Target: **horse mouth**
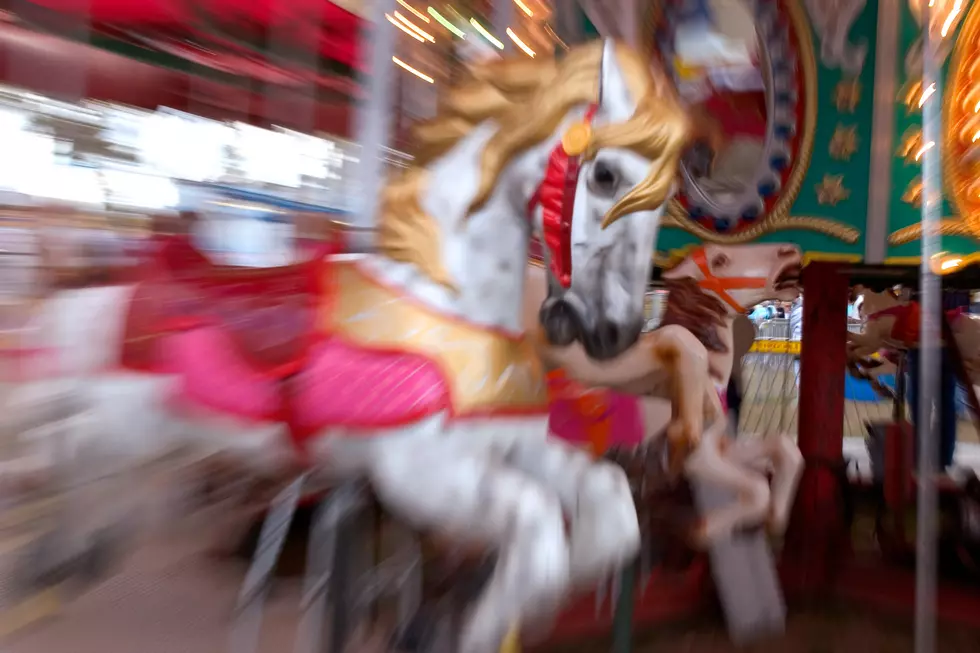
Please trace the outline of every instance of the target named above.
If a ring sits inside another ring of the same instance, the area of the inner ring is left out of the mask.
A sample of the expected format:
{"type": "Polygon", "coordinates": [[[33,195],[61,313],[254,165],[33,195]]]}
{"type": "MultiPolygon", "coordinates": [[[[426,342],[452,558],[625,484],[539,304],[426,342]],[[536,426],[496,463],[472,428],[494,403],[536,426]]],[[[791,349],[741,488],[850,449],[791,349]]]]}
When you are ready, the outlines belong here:
{"type": "Polygon", "coordinates": [[[774,280],[773,285],[773,289],[777,291],[796,289],[800,289],[802,268],[799,263],[794,263],[789,265],[781,270],[774,280]]]}

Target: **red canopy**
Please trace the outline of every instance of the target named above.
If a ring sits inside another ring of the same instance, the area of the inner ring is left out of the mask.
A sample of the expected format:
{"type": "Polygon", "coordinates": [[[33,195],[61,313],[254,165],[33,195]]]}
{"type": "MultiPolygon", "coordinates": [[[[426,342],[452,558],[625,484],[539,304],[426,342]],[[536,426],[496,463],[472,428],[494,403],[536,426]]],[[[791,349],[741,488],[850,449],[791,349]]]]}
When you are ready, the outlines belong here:
{"type": "Polygon", "coordinates": [[[86,97],[154,110],[160,106],[167,106],[215,119],[244,121],[259,125],[274,123],[306,131],[313,129],[344,136],[348,133],[352,105],[348,96],[339,89],[332,99],[322,98],[310,114],[309,100],[302,94],[285,87],[272,94],[262,92],[261,85],[234,85],[200,77],[193,78],[185,72],[150,65],[84,44],[0,23],[0,77],[8,83],[29,88],[35,92],[66,98],[86,97]]]}
{"type": "Polygon", "coordinates": [[[322,56],[352,67],[358,67],[357,44],[361,19],[351,12],[324,0],[21,0],[22,6],[31,4],[67,15],[76,15],[80,21],[87,21],[97,28],[102,27],[120,28],[137,31],[166,30],[173,32],[187,32],[206,36],[213,31],[220,34],[225,26],[250,32],[275,48],[277,43],[286,44],[292,49],[305,49],[319,52],[322,56]]]}

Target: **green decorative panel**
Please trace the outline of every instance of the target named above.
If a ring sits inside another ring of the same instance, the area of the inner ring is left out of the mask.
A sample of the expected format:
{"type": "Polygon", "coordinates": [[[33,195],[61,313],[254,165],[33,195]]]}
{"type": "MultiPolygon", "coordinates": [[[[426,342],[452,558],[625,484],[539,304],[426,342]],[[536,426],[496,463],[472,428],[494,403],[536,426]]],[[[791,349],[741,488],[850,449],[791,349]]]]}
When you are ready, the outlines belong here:
{"type": "MultiPolygon", "coordinates": [[[[922,97],[920,66],[906,61],[906,55],[917,43],[921,35],[921,29],[911,12],[907,3],[901,2],[901,7],[898,57],[896,63],[901,90],[895,101],[895,138],[896,150],[892,159],[889,225],[888,260],[902,263],[920,257],[921,244],[917,227],[921,222],[921,163],[914,158],[923,146],[921,135],[922,118],[917,99],[922,97]]],[[[941,249],[947,253],[961,255],[977,252],[979,242],[967,236],[943,233],[941,249]]],[[[941,77],[936,86],[937,90],[929,102],[950,102],[951,90],[946,84],[951,84],[955,72],[952,68],[956,54],[943,62],[941,77]]],[[[948,186],[944,178],[942,205],[942,215],[946,227],[960,222],[960,217],[950,200],[948,186]]],[[[978,8],[972,7],[967,22],[980,20],[975,14],[978,8]]],[[[969,45],[959,43],[960,33],[953,33],[948,38],[959,45],[969,45]]],[[[964,28],[957,26],[957,32],[964,28]]]]}
{"type": "Polygon", "coordinates": [[[843,72],[839,66],[826,66],[820,58],[821,34],[815,31],[801,0],[774,0],[796,28],[802,25],[806,32],[795,35],[798,57],[796,64],[800,77],[798,111],[813,111],[813,119],[803,119],[796,135],[795,164],[802,166],[802,181],[784,185],[782,191],[791,194],[783,211],[786,221],[756,230],[749,238],[730,237],[673,225],[677,220],[669,214],[658,240],[658,249],[663,255],[708,239],[717,242],[792,242],[798,244],[808,255],[863,259],[870,170],[876,33],[879,0],[869,0],[854,20],[847,38],[848,43],[867,46],[864,64],[856,76],[843,72]]]}

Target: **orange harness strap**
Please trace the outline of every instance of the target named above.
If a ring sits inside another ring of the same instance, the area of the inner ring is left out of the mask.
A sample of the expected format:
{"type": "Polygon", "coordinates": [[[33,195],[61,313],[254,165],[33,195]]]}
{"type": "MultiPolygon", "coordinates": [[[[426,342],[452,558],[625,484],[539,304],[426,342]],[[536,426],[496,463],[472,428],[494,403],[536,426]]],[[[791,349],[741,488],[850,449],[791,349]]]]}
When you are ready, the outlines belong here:
{"type": "Polygon", "coordinates": [[[756,289],[765,288],[766,278],[746,277],[716,277],[711,272],[707,260],[705,251],[703,247],[699,247],[691,253],[690,258],[698,267],[704,277],[698,284],[701,288],[715,293],[721,299],[739,313],[743,313],[747,310],[739,304],[727,291],[729,290],[756,289]]]}

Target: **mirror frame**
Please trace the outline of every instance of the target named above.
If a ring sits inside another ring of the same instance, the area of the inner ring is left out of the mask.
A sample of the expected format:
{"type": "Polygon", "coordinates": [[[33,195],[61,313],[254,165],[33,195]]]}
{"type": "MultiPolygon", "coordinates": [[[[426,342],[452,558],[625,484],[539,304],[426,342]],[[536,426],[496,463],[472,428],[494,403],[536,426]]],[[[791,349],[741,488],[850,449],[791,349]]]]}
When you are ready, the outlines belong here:
{"type": "MultiPolygon", "coordinates": [[[[690,211],[677,196],[668,205],[662,225],[681,229],[696,236],[702,241],[729,244],[749,242],[768,232],[790,228],[815,229],[846,240],[857,237],[844,227],[832,224],[818,225],[809,218],[794,219],[788,214],[801,189],[812,156],[817,118],[817,83],[816,60],[811,29],[807,15],[799,0],[744,0],[756,17],[756,24],[771,60],[780,52],[790,52],[791,57],[769,66],[780,79],[767,94],[767,132],[773,136],[766,139],[766,152],[755,175],[756,187],[745,194],[757,197],[764,202],[764,209],[756,216],[735,216],[742,224],[731,225],[732,216],[712,214],[715,206],[696,197],[690,211]],[[778,183],[771,188],[759,187],[765,174],[774,170],[778,183]],[[785,165],[773,166],[776,155],[786,155],[785,165]],[[729,220],[729,230],[724,229],[723,220],[729,220]],[[787,92],[778,99],[779,89],[787,92]],[[784,150],[776,145],[785,142],[784,150]]],[[[663,63],[663,52],[657,38],[657,28],[669,19],[662,0],[654,0],[643,8],[643,47],[652,62],[663,63]]],[[[688,201],[692,200],[686,179],[680,191],[688,201]]],[[[673,68],[664,66],[673,78],[673,68]]]]}

